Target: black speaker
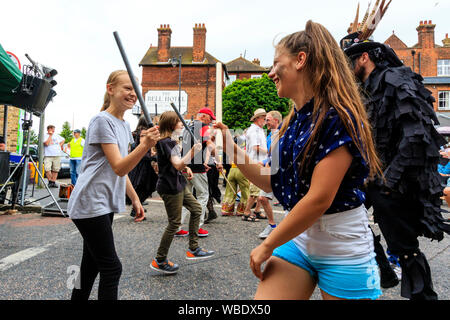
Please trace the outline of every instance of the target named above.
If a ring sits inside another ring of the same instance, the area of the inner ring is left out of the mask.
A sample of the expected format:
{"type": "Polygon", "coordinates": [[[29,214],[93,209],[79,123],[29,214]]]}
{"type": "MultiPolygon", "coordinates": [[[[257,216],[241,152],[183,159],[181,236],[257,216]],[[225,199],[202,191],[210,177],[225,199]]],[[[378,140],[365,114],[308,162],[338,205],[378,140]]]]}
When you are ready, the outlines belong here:
{"type": "Polygon", "coordinates": [[[52,86],[48,80],[39,78],[24,74],[20,84],[19,89],[14,98],[12,105],[25,110],[32,113],[37,116],[40,116],[44,111],[46,107],[51,99],[56,94],[51,88],[52,86]]]}
{"type": "Polygon", "coordinates": [[[0,184],[2,184],[6,182],[9,176],[9,161],[10,153],[5,151],[0,151],[0,184]]]}

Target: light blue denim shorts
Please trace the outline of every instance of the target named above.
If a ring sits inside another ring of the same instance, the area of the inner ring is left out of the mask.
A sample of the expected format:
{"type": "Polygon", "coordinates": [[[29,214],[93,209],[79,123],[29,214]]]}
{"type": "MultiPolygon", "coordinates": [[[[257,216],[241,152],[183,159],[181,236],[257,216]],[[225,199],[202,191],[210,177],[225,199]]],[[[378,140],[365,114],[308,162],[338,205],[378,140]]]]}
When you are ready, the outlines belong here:
{"type": "Polygon", "coordinates": [[[273,255],[297,266],[309,272],[318,285],[320,289],[332,296],[347,299],[376,299],[381,295],[379,269],[375,259],[375,254],[373,250],[373,237],[368,225],[368,221],[365,208],[360,208],[340,213],[324,216],[305,232],[296,238],[275,249],[273,255]]]}

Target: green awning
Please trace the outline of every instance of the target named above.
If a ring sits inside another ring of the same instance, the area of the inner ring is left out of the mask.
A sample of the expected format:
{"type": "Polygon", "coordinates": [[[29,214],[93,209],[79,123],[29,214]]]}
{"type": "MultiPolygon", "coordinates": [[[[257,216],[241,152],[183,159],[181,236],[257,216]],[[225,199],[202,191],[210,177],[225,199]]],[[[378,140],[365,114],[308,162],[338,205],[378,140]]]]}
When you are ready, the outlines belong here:
{"type": "Polygon", "coordinates": [[[21,81],[22,77],[22,73],[3,48],[0,43],[0,104],[10,104],[13,102],[14,98],[13,90],[17,88],[21,81]]]}

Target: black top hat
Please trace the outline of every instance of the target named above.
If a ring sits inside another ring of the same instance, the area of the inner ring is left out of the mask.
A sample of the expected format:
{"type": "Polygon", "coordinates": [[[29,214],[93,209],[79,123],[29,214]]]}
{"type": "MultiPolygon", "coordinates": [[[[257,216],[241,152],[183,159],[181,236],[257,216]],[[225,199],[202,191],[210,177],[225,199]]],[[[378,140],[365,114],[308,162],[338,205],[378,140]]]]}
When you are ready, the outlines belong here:
{"type": "Polygon", "coordinates": [[[387,65],[394,67],[398,67],[403,65],[402,61],[398,57],[394,51],[391,47],[385,44],[369,40],[359,41],[361,40],[357,37],[361,34],[359,32],[355,32],[341,39],[340,43],[341,47],[346,55],[351,59],[355,59],[361,55],[365,52],[369,53],[370,58],[376,63],[387,62],[387,65]]]}
{"type": "Polygon", "coordinates": [[[386,45],[370,40],[360,40],[361,32],[355,32],[346,36],[340,40],[340,45],[346,54],[346,55],[350,57],[362,54],[364,52],[368,52],[373,49],[384,47],[386,45]]]}

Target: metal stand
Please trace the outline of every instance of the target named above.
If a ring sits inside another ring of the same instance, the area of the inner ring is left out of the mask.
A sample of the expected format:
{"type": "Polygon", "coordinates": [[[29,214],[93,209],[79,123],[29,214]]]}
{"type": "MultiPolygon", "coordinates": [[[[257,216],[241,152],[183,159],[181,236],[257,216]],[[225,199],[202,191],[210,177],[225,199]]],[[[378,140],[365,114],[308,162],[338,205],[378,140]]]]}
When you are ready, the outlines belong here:
{"type": "MultiPolygon", "coordinates": [[[[27,183],[28,161],[30,160],[39,176],[42,182],[44,179],[35,162],[31,157],[29,152],[30,138],[30,128],[32,125],[32,114],[25,111],[25,118],[23,121],[23,131],[27,133],[27,145],[24,153],[21,159],[16,167],[10,175],[0,190],[0,194],[4,190],[8,183],[12,178],[23,162],[23,167],[20,182],[22,186],[21,197],[19,204],[24,208],[25,202],[25,195],[27,187],[27,183]],[[27,115],[28,113],[31,119],[27,119],[27,115]]],[[[63,216],[66,217],[66,215],[61,208],[58,203],[56,199],[48,187],[48,185],[44,182],[43,184],[56,205],[63,216]]],[[[17,202],[18,192],[12,202],[12,209],[14,209],[17,202]]]]}

